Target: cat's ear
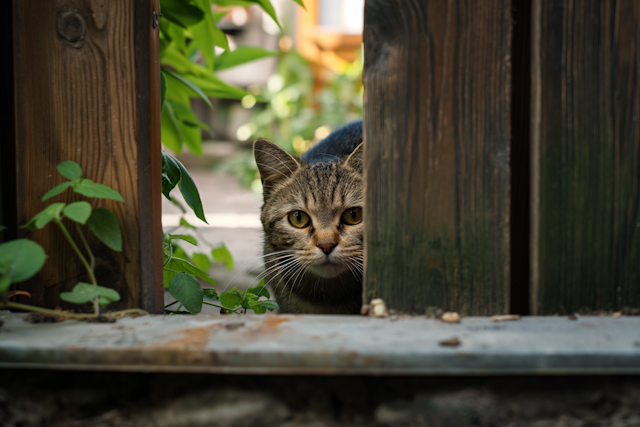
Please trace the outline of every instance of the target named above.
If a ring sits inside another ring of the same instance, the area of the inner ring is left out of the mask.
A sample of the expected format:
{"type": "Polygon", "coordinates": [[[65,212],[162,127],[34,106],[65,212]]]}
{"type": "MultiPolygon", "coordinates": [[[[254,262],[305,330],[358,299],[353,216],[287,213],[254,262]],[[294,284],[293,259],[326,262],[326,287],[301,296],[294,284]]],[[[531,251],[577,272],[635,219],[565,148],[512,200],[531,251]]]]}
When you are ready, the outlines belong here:
{"type": "Polygon", "coordinates": [[[263,138],[254,141],[254,155],[260,174],[263,185],[266,182],[272,184],[284,178],[288,178],[300,168],[298,161],[287,152],[276,144],[263,138]]]}
{"type": "Polygon", "coordinates": [[[356,171],[360,174],[364,173],[363,172],[363,156],[364,142],[359,144],[356,148],[349,156],[345,162],[345,165],[356,171]]]}

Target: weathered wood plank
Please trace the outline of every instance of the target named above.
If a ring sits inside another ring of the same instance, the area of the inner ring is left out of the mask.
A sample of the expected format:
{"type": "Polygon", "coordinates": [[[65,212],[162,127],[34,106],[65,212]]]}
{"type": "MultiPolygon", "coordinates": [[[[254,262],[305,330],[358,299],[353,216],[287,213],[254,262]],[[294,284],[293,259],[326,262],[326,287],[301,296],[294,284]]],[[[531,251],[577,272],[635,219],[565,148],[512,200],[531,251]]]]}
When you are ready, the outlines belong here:
{"type": "MultiPolygon", "coordinates": [[[[141,251],[144,240],[157,241],[161,228],[141,221],[150,207],[141,204],[161,195],[141,194],[141,189],[158,187],[160,177],[155,155],[139,161],[140,152],[151,149],[150,132],[139,127],[140,102],[146,102],[142,109],[149,109],[149,96],[142,100],[137,97],[136,79],[142,79],[148,90],[149,67],[143,76],[136,76],[136,55],[143,55],[148,59],[149,41],[141,45],[135,44],[136,30],[149,34],[150,20],[142,29],[135,26],[135,2],[125,1],[38,0],[29,2],[13,1],[16,108],[17,219],[22,225],[52,201],[72,202],[73,196],[69,191],[45,203],[39,200],[46,191],[64,180],[56,171],[56,164],[66,160],[74,160],[83,168],[84,176],[113,187],[123,195],[125,203],[106,201],[93,203],[94,207],[108,207],[117,215],[122,228],[124,253],[114,253],[93,238],[89,242],[99,259],[96,269],[99,283],[118,289],[123,299],[112,308],[140,306],[141,288],[154,285],[141,281],[142,274],[141,251]]],[[[57,229],[52,226],[29,236],[44,246],[49,259],[37,277],[21,286],[32,294],[31,303],[52,307],[59,304],[58,296],[61,291],[70,290],[83,274],[83,269],[57,229]]]]}
{"type": "Polygon", "coordinates": [[[511,2],[502,0],[449,2],[444,0],[401,1],[397,0],[367,0],[365,7],[365,106],[364,123],[366,178],[366,255],[365,300],[381,296],[391,308],[402,312],[423,313],[430,307],[454,310],[467,314],[491,314],[509,312],[509,200],[510,78],[511,2]]]}
{"type": "Polygon", "coordinates": [[[162,243],[161,204],[161,136],[159,34],[160,5],[159,0],[135,1],[135,39],[136,53],[135,57],[137,104],[137,134],[138,164],[149,166],[138,170],[140,216],[139,217],[140,261],[141,265],[140,278],[142,285],[140,289],[140,307],[150,312],[164,314],[164,299],[162,243]],[[158,25],[154,26],[154,11],[158,25]]]}
{"type": "Polygon", "coordinates": [[[531,308],[534,314],[571,312],[582,309],[607,310],[640,305],[640,4],[635,0],[586,0],[582,1],[534,0],[534,97],[532,140],[534,145],[532,281],[531,308]]]}

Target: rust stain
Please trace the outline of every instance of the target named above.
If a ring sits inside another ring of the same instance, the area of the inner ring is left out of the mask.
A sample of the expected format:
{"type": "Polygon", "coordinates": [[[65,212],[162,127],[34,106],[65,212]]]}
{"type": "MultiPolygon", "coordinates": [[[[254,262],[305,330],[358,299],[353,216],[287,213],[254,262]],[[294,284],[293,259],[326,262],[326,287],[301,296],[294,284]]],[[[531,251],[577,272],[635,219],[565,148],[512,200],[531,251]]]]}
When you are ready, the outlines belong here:
{"type": "Polygon", "coordinates": [[[264,320],[261,322],[260,326],[262,326],[268,328],[273,328],[277,327],[280,323],[286,322],[290,320],[288,317],[276,316],[266,316],[264,320]]]}
{"type": "Polygon", "coordinates": [[[145,347],[151,347],[155,349],[187,349],[191,350],[196,349],[205,349],[209,341],[210,331],[215,328],[220,328],[224,323],[216,323],[214,324],[199,327],[185,328],[174,331],[172,334],[182,334],[182,337],[168,341],[146,345],[145,347]]]}

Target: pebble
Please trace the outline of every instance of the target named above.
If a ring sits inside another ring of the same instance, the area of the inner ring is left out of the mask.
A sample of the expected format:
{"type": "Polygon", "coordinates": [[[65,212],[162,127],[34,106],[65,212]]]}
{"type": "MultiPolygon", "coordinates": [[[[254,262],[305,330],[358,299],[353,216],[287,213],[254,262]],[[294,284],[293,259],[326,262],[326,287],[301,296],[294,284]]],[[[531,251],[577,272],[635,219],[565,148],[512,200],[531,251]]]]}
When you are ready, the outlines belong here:
{"type": "Polygon", "coordinates": [[[443,321],[449,323],[459,323],[461,318],[458,312],[446,312],[442,314],[441,319],[443,321]]]}

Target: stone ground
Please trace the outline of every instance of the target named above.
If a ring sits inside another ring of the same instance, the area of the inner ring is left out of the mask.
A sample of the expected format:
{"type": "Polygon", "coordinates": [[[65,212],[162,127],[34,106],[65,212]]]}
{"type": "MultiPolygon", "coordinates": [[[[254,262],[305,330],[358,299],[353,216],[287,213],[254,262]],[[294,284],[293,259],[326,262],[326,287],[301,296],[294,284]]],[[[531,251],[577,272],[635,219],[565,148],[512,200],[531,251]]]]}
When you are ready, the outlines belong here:
{"type": "Polygon", "coordinates": [[[406,427],[624,427],[640,426],[640,377],[429,377],[365,377],[261,376],[43,371],[31,370],[0,370],[0,425],[6,427],[58,426],[63,427],[256,427],[282,426],[343,427],[349,426],[406,427]]]}

